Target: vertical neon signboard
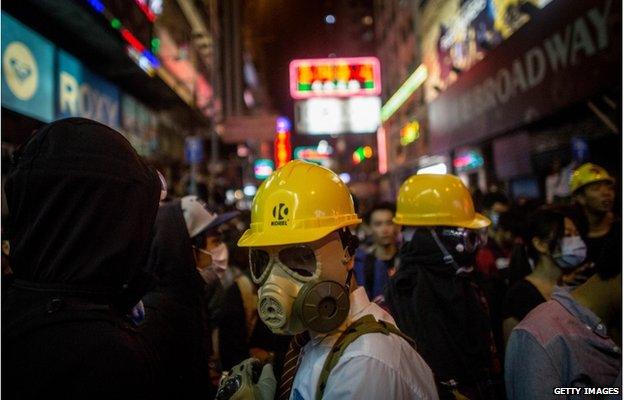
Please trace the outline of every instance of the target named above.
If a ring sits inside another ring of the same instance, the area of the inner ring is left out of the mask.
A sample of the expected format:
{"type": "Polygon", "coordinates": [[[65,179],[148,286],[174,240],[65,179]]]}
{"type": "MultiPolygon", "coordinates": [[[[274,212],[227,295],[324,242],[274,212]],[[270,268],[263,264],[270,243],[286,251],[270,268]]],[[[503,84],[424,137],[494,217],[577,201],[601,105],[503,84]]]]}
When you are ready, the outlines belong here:
{"type": "Polygon", "coordinates": [[[291,124],[287,117],[278,117],[276,121],[276,133],[274,145],[274,155],[276,168],[280,168],[292,159],[291,136],[290,129],[291,131],[291,124]]]}

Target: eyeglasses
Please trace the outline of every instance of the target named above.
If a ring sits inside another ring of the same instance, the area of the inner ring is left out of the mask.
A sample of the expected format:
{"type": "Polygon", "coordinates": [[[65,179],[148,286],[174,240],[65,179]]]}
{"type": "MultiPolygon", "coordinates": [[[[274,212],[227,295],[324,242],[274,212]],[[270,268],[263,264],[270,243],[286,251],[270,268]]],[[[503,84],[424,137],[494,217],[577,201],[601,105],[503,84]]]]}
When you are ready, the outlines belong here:
{"type": "Polygon", "coordinates": [[[268,274],[270,264],[272,259],[276,257],[285,268],[285,271],[295,276],[293,277],[306,279],[313,276],[317,268],[317,260],[313,249],[307,245],[297,245],[283,248],[275,253],[269,253],[268,251],[259,249],[251,249],[249,255],[251,273],[255,283],[259,283],[263,281],[268,274]]]}

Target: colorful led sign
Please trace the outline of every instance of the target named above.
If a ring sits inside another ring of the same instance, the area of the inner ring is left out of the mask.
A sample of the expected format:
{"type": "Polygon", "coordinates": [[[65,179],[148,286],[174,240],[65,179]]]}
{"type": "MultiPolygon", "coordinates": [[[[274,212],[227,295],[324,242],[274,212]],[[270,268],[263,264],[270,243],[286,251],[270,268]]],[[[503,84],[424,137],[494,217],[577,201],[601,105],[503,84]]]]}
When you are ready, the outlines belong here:
{"type": "Polygon", "coordinates": [[[153,69],[156,69],[160,67],[160,62],[157,57],[144,46],[131,31],[124,27],[120,20],[113,15],[104,5],[100,0],[86,0],[94,10],[103,15],[114,29],[118,30],[123,39],[130,45],[131,49],[127,49],[128,55],[144,70],[151,75],[153,74],[153,69]]]}
{"type": "Polygon", "coordinates": [[[420,124],[416,121],[411,121],[402,127],[400,131],[400,142],[402,146],[406,146],[411,143],[415,141],[419,138],[420,134],[420,124]]]}
{"type": "Polygon", "coordinates": [[[290,88],[291,96],[295,99],[304,99],[314,97],[344,97],[381,94],[380,66],[378,58],[373,57],[356,57],[350,58],[306,59],[293,60],[290,64],[290,88]]]}
{"type": "Polygon", "coordinates": [[[371,158],[373,154],[373,151],[371,146],[362,146],[364,147],[359,147],[354,151],[352,156],[354,164],[358,164],[362,162],[363,160],[371,158]]]}
{"type": "Polygon", "coordinates": [[[481,167],[484,163],[484,160],[482,156],[479,152],[473,150],[469,150],[471,151],[461,152],[453,161],[453,166],[457,172],[462,172],[470,170],[481,167]]]}
{"type": "Polygon", "coordinates": [[[380,124],[380,115],[381,101],[378,96],[359,96],[350,98],[313,98],[297,101],[295,105],[295,121],[298,134],[319,135],[350,133],[374,133],[380,124]]]}
{"type": "Polygon", "coordinates": [[[268,178],[274,170],[274,162],[269,159],[257,159],[254,164],[254,175],[256,179],[262,180],[268,178]]]}
{"type": "Polygon", "coordinates": [[[295,148],[294,153],[294,158],[297,159],[321,164],[325,161],[329,159],[330,155],[329,153],[323,153],[318,150],[316,146],[301,146],[295,148]]]}

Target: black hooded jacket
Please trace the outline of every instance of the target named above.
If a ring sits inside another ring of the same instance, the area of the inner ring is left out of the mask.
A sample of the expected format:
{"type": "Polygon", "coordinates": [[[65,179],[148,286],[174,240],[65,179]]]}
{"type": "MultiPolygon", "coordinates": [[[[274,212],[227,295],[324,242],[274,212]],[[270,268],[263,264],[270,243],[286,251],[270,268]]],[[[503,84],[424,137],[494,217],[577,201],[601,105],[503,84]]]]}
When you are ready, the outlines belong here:
{"type": "MultiPolygon", "coordinates": [[[[489,346],[491,342],[491,333],[487,311],[480,300],[480,291],[469,274],[456,274],[454,266],[443,263],[443,254],[432,237],[428,229],[418,229],[411,241],[403,245],[399,254],[400,265],[396,274],[391,278],[386,290],[386,301],[400,329],[415,340],[418,352],[430,366],[438,383],[453,379],[468,390],[464,389],[464,394],[471,398],[484,398],[483,394],[479,394],[479,390],[470,390],[477,384],[485,383],[490,376],[492,353],[489,346]]],[[[439,391],[441,398],[445,398],[445,392],[439,384],[439,391]]]]}
{"type": "Polygon", "coordinates": [[[156,347],[165,365],[167,378],[167,398],[210,398],[214,394],[209,379],[208,366],[211,346],[210,337],[211,328],[207,297],[218,291],[219,282],[216,278],[211,287],[207,285],[195,267],[191,243],[185,223],[179,199],[161,206],[158,212],[154,228],[154,236],[146,266],[147,271],[155,277],[157,286],[142,299],[145,306],[146,317],[141,329],[156,342],[156,347]]]}
{"type": "Polygon", "coordinates": [[[156,172],[145,164],[121,134],[97,122],[79,118],[59,120],[43,127],[16,153],[13,168],[7,179],[5,188],[9,212],[8,230],[11,246],[10,258],[15,280],[3,294],[2,311],[2,396],[14,399],[47,398],[134,398],[146,396],[156,398],[159,391],[157,384],[161,379],[160,361],[147,340],[125,318],[125,311],[143,295],[130,289],[140,288],[141,268],[145,261],[158,204],[160,185],[156,172]]]}

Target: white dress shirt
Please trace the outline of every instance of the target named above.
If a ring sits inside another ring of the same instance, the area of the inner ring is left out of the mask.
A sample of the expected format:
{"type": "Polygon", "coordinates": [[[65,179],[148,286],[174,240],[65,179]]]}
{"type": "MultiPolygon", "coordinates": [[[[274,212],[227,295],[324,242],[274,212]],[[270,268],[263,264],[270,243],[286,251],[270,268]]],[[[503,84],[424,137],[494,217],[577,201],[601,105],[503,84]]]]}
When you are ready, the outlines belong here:
{"type": "MultiPolygon", "coordinates": [[[[436,387],[431,370],[425,362],[406,340],[395,334],[369,333],[361,336],[349,345],[329,375],[323,399],[438,399],[436,387]]],[[[317,394],[319,377],[328,354],[341,332],[354,321],[369,314],[380,320],[395,324],[394,319],[384,310],[369,300],[363,287],[359,287],[350,294],[350,310],[346,321],[340,330],[328,335],[312,334],[312,340],[302,348],[299,368],[295,377],[290,399],[297,400],[314,400],[317,394]]]]}

